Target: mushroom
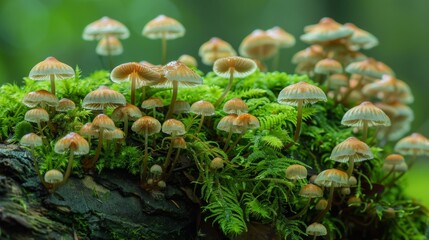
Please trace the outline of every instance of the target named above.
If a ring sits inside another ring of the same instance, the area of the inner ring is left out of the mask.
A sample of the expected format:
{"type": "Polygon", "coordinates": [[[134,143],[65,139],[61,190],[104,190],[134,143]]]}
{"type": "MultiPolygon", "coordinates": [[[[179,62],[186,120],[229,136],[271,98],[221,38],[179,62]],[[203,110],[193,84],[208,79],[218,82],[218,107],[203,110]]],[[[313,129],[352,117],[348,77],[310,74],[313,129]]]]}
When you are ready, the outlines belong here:
{"type": "Polygon", "coordinates": [[[197,133],[200,131],[204,121],[204,117],[206,116],[210,116],[215,115],[215,109],[212,103],[209,102],[204,100],[200,100],[192,104],[190,111],[191,112],[197,115],[201,115],[201,119],[197,130],[196,133],[197,133]]]}
{"type": "Polygon", "coordinates": [[[49,92],[45,90],[40,90],[36,91],[30,92],[29,93],[25,95],[22,101],[24,105],[25,105],[32,108],[37,106],[38,105],[43,108],[46,108],[46,106],[52,107],[56,107],[59,103],[58,99],[54,94],[49,92]]]}
{"type": "Polygon", "coordinates": [[[96,49],[96,53],[101,56],[107,56],[107,57],[119,55],[123,53],[123,47],[121,43],[117,37],[112,35],[107,35],[102,38],[98,43],[96,49]]]}
{"type": "Polygon", "coordinates": [[[326,59],[321,60],[315,65],[314,72],[319,74],[326,75],[326,93],[329,92],[330,88],[330,76],[334,74],[338,74],[343,72],[343,69],[341,63],[334,59],[330,58],[326,58],[326,59]]]}
{"type": "Polygon", "coordinates": [[[417,156],[429,156],[429,139],[428,139],[424,136],[418,133],[414,133],[409,136],[403,138],[396,143],[394,149],[397,153],[398,152],[403,155],[410,155],[413,157],[412,158],[408,164],[410,168],[415,163],[417,156]]]}
{"type": "Polygon", "coordinates": [[[124,122],[124,138],[126,138],[128,134],[128,121],[131,120],[135,120],[141,117],[142,117],[142,113],[139,108],[131,104],[127,104],[124,106],[120,106],[115,109],[112,113],[111,117],[113,121],[117,121],[124,122]]]}
{"type": "Polygon", "coordinates": [[[304,34],[299,38],[303,41],[310,44],[325,44],[329,42],[350,36],[353,34],[353,30],[350,29],[343,26],[331,18],[325,17],[320,20],[317,24],[306,26],[304,29],[305,34],[304,34]]]}
{"type": "MultiPolygon", "coordinates": [[[[287,32],[282,28],[278,26],[276,26],[272,28],[267,30],[266,33],[269,37],[270,36],[276,40],[279,48],[289,48],[294,46],[296,41],[294,36],[291,34],[287,32]]],[[[279,52],[278,50],[274,57],[273,62],[273,70],[275,70],[278,68],[279,56],[280,56],[279,52]]]]}
{"type": "Polygon", "coordinates": [[[256,69],[256,64],[253,60],[245,58],[239,57],[226,57],[228,58],[223,58],[216,60],[213,67],[213,71],[219,76],[225,78],[229,78],[228,84],[224,91],[217,101],[215,102],[214,106],[217,107],[221,103],[228,93],[232,86],[234,78],[244,78],[252,74],[256,69]]]}
{"type": "Polygon", "coordinates": [[[180,155],[181,149],[186,149],[187,147],[186,140],[182,137],[179,136],[174,138],[171,143],[172,147],[177,149],[174,159],[169,170],[166,175],[165,180],[167,180],[173,171],[178,161],[180,155]]]}
{"type": "Polygon", "coordinates": [[[183,63],[187,66],[191,68],[197,68],[198,64],[196,59],[192,56],[190,55],[185,54],[181,55],[178,59],[178,61],[179,61],[183,63]]]}
{"type": "Polygon", "coordinates": [[[58,104],[55,109],[59,112],[66,112],[74,109],[75,108],[75,104],[72,100],[65,98],[63,98],[59,100],[58,104]]]}
{"type": "Polygon", "coordinates": [[[175,19],[168,17],[164,15],[160,15],[154,19],[150,21],[145,25],[143,29],[142,34],[150,39],[162,39],[162,64],[166,64],[167,54],[167,40],[174,39],[184,36],[185,32],[185,29],[183,25],[175,19]]]}
{"type": "Polygon", "coordinates": [[[278,41],[264,31],[259,29],[256,29],[249,35],[244,38],[240,44],[239,48],[239,52],[242,56],[256,59],[260,61],[273,57],[278,52],[279,46],[278,41]]]}
{"type": "Polygon", "coordinates": [[[403,156],[398,154],[389,154],[384,160],[384,162],[382,168],[384,170],[388,172],[379,182],[381,183],[390,176],[393,172],[397,171],[398,172],[404,172],[409,169],[408,168],[408,167],[403,156]]]}
{"type": "Polygon", "coordinates": [[[44,176],[44,182],[50,185],[52,185],[48,187],[51,188],[59,184],[64,181],[64,177],[62,172],[56,169],[51,169],[46,172],[44,176]]]}
{"type": "Polygon", "coordinates": [[[120,93],[114,90],[112,90],[105,86],[100,86],[99,88],[93,91],[92,91],[86,95],[82,102],[82,107],[86,109],[95,110],[102,110],[105,114],[107,106],[108,107],[115,107],[122,106],[126,105],[126,100],[124,96],[120,93]]]}
{"type": "Polygon", "coordinates": [[[237,55],[235,51],[231,45],[227,42],[219,38],[215,37],[213,37],[208,41],[202,44],[200,48],[199,49],[199,55],[202,59],[202,62],[207,65],[211,66],[217,60],[221,58],[235,56],[237,55]]]}
{"type": "Polygon", "coordinates": [[[316,236],[323,236],[327,235],[327,231],[326,227],[322,224],[315,222],[311,224],[306,228],[306,234],[309,235],[313,236],[313,240],[314,240],[318,237],[316,236]]]}
{"type": "Polygon", "coordinates": [[[113,121],[107,115],[103,114],[99,114],[94,118],[92,122],[91,127],[92,130],[97,132],[98,134],[98,143],[94,157],[87,163],[85,167],[90,168],[91,168],[95,165],[99,158],[101,151],[103,143],[104,137],[104,131],[112,131],[116,129],[116,128],[113,121]]]}
{"type": "Polygon", "coordinates": [[[217,157],[213,159],[212,159],[210,163],[210,168],[214,170],[222,169],[224,166],[224,160],[222,158],[218,157],[217,157]]]}
{"type": "Polygon", "coordinates": [[[242,99],[238,98],[234,98],[229,100],[224,104],[223,109],[223,111],[228,114],[234,114],[239,115],[243,113],[247,113],[248,111],[248,107],[247,105],[242,99]]]}
{"type": "Polygon", "coordinates": [[[380,98],[384,102],[388,104],[398,102],[406,104],[410,104],[415,100],[408,85],[403,81],[389,75],[383,75],[381,80],[365,85],[362,89],[363,93],[368,96],[376,96],[380,98]]]}
{"type": "Polygon", "coordinates": [[[155,109],[156,110],[157,107],[163,107],[164,105],[161,99],[159,98],[150,97],[142,102],[141,107],[144,109],[152,109],[154,119],[156,115],[155,109]]]}
{"type": "Polygon", "coordinates": [[[298,195],[305,198],[308,198],[308,200],[306,204],[302,210],[298,213],[290,218],[288,219],[295,219],[301,217],[307,210],[308,209],[315,198],[319,198],[323,196],[323,190],[315,184],[310,183],[301,187],[301,189],[298,195]]]}
{"type": "Polygon", "coordinates": [[[345,140],[334,147],[331,154],[330,159],[339,162],[348,162],[348,168],[347,172],[348,176],[351,176],[353,172],[355,162],[359,162],[367,160],[374,158],[374,157],[368,145],[354,137],[350,137],[345,140]]]}
{"type": "Polygon", "coordinates": [[[302,107],[307,104],[313,104],[319,101],[327,101],[326,95],[319,87],[309,84],[305,82],[298,82],[300,83],[293,84],[284,88],[279,94],[277,99],[280,104],[288,105],[293,106],[297,106],[297,119],[296,130],[294,136],[294,142],[296,142],[300,134],[302,118],[302,107]]]}
{"type": "Polygon", "coordinates": [[[237,126],[236,126],[233,124],[238,115],[235,114],[229,114],[221,119],[218,124],[216,128],[222,131],[228,132],[228,135],[226,139],[225,140],[225,144],[223,150],[224,151],[226,151],[228,146],[228,144],[232,136],[232,133],[241,133],[242,130],[237,126]]]}
{"type": "Polygon", "coordinates": [[[24,120],[25,120],[29,122],[32,122],[37,124],[40,134],[41,135],[44,142],[44,143],[48,145],[47,141],[44,136],[42,127],[41,126],[41,122],[45,122],[49,121],[49,115],[47,111],[42,108],[36,108],[34,109],[29,110],[25,113],[24,120]]]}
{"type": "Polygon", "coordinates": [[[304,179],[307,178],[307,169],[303,166],[299,164],[292,164],[287,167],[285,171],[285,175],[287,179],[294,180],[304,179]]]}
{"type": "Polygon", "coordinates": [[[118,66],[113,69],[110,75],[110,77],[113,82],[120,83],[128,81],[131,81],[131,104],[135,105],[135,90],[143,87],[143,98],[145,98],[145,86],[150,86],[158,83],[161,77],[160,74],[153,70],[151,68],[136,62],[131,62],[129,63],[125,63],[118,66]]]}
{"type": "Polygon", "coordinates": [[[234,129],[240,133],[240,134],[237,138],[225,153],[228,154],[238,143],[242,137],[243,137],[247,130],[259,128],[260,126],[259,120],[254,116],[250,114],[246,113],[239,115],[235,118],[233,124],[236,129],[234,129]]]}
{"type": "Polygon", "coordinates": [[[358,51],[360,48],[365,49],[369,49],[374,47],[378,45],[378,40],[375,36],[351,23],[346,23],[345,22],[344,27],[352,30],[353,32],[352,36],[346,40],[349,46],[352,50],[358,51]]]}
{"type": "Polygon", "coordinates": [[[73,162],[74,155],[84,155],[89,153],[89,145],[87,141],[77,133],[71,132],[59,140],[55,145],[54,150],[56,153],[63,154],[68,152],[69,154],[69,158],[67,168],[64,177],[63,181],[58,184],[61,185],[65,183],[68,179],[71,173],[73,162]]]}
{"type": "Polygon", "coordinates": [[[37,135],[33,133],[30,133],[25,135],[21,138],[20,143],[23,146],[30,147],[31,151],[31,158],[33,161],[36,173],[39,179],[42,183],[44,183],[43,180],[42,175],[41,175],[38,162],[35,156],[35,147],[42,146],[43,144],[42,138],[37,135]]]}
{"type": "Polygon", "coordinates": [[[178,115],[178,118],[181,117],[181,114],[189,113],[191,108],[190,104],[186,101],[176,101],[174,106],[173,113],[174,114],[178,115]]]}
{"type": "Polygon", "coordinates": [[[365,142],[367,138],[368,127],[377,126],[390,126],[391,124],[389,117],[380,109],[368,101],[366,101],[361,103],[361,104],[350,109],[345,113],[342,119],[341,124],[343,125],[357,127],[362,127],[363,136],[362,139],[365,142]]]}
{"type": "Polygon", "coordinates": [[[170,158],[172,151],[173,147],[173,143],[176,137],[177,136],[184,135],[186,132],[185,127],[181,121],[173,119],[167,119],[162,125],[162,132],[171,135],[171,142],[165,161],[163,165],[163,169],[166,170],[170,164],[170,158]]]}
{"type": "Polygon", "coordinates": [[[156,119],[152,117],[148,116],[143,116],[134,122],[131,128],[131,130],[137,133],[138,134],[144,135],[144,145],[145,147],[144,156],[140,170],[140,180],[142,181],[147,178],[146,177],[148,161],[148,136],[152,135],[156,133],[159,133],[161,129],[161,125],[159,121],[156,119]]]}
{"type": "Polygon", "coordinates": [[[74,70],[70,66],[59,61],[54,57],[47,57],[44,61],[40,62],[34,66],[31,70],[29,74],[29,78],[35,80],[50,80],[51,86],[51,93],[55,95],[55,80],[59,80],[73,78],[75,74],[74,70]]]}

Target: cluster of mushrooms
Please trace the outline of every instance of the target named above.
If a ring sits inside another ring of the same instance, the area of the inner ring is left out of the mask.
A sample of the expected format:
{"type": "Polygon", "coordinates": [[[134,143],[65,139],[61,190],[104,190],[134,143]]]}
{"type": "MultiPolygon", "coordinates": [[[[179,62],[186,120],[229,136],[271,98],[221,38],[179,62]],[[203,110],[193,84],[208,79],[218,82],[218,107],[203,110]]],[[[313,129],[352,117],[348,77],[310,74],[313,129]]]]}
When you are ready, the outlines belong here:
{"type": "MultiPolygon", "coordinates": [[[[34,148],[56,141],[54,151],[59,154],[69,154],[69,161],[64,175],[60,170],[52,169],[41,175],[37,158],[33,156],[34,165],[41,182],[48,190],[53,191],[65,183],[71,174],[74,155],[87,155],[92,145],[96,143],[95,154],[81,159],[84,169],[93,169],[102,151],[103,141],[117,141],[123,145],[129,135],[129,123],[132,132],[144,138],[144,153],[140,163],[140,183],[143,189],[163,189],[177,165],[181,152],[186,150],[186,139],[195,139],[204,128],[215,127],[204,122],[222,110],[225,115],[216,126],[223,142],[218,144],[227,156],[232,157],[233,150],[247,131],[257,131],[260,122],[250,112],[244,100],[237,98],[227,99],[235,78],[246,78],[258,68],[264,70],[263,60],[278,56],[279,49],[294,46],[295,38],[278,26],[267,31],[256,30],[244,39],[239,48],[239,52],[243,57],[235,56],[236,52],[231,45],[219,38],[214,37],[202,45],[199,51],[203,63],[213,66],[213,71],[220,77],[229,79],[227,86],[216,102],[201,100],[191,104],[178,100],[179,89],[203,84],[203,78],[188,66],[196,66],[196,60],[188,54],[166,64],[167,50],[166,40],[183,36],[186,30],[177,20],[161,15],[148,23],[143,30],[143,35],[149,38],[162,40],[162,65],[154,65],[147,62],[131,62],[118,65],[110,73],[111,80],[116,83],[130,82],[130,103],[124,95],[105,86],[92,90],[82,101],[81,107],[93,111],[95,116],[92,121],[83,125],[78,133],[72,132],[58,139],[54,138],[55,128],[49,120],[58,112],[68,111],[76,107],[74,103],[67,99],[58,100],[55,91],[55,80],[73,78],[75,73],[71,67],[51,57],[35,65],[28,76],[33,80],[51,80],[51,91],[41,90],[28,93],[21,102],[31,109],[25,114],[25,120],[37,124],[37,132],[25,135],[20,141],[21,145],[31,148],[34,156],[34,148]],[[149,158],[154,152],[161,130],[165,135],[164,139],[170,142],[164,163],[155,163],[149,169],[149,158]],[[148,88],[172,88],[172,95],[168,109],[164,111],[163,99],[145,96],[148,88]],[[180,120],[180,116],[189,112],[200,118],[198,126],[187,126],[180,120]],[[107,108],[114,108],[111,117],[107,115],[107,108]]],[[[407,83],[395,78],[393,71],[386,65],[372,58],[368,58],[358,51],[371,48],[378,44],[377,38],[352,24],[340,24],[329,18],[322,18],[319,23],[305,27],[301,40],[312,45],[294,55],[292,62],[297,64],[296,72],[308,75],[317,80],[322,88],[302,81],[286,87],[279,93],[277,100],[279,104],[296,106],[297,118],[293,142],[281,150],[288,151],[293,144],[299,145],[303,107],[332,98],[336,104],[353,105],[344,115],[340,124],[356,128],[356,135],[345,139],[332,150],[330,160],[348,165],[346,170],[339,168],[327,169],[308,179],[310,183],[303,186],[298,195],[309,199],[307,204],[294,218],[302,216],[313,202],[320,213],[308,227],[306,233],[315,237],[328,234],[326,228],[319,223],[331,207],[336,190],[342,195],[350,195],[357,184],[355,164],[374,158],[370,147],[377,136],[369,128],[380,126],[377,135],[381,140],[398,140],[409,131],[414,112],[406,105],[414,100],[407,83]],[[324,190],[328,191],[326,200],[324,190]]],[[[387,173],[380,181],[387,185],[394,184],[415,161],[417,156],[429,154],[429,140],[417,132],[398,141],[394,149],[398,154],[387,155],[383,168],[387,173]],[[403,156],[411,156],[407,162],[403,156]]],[[[84,40],[98,40],[97,53],[101,55],[115,55],[122,52],[122,46],[119,40],[129,37],[128,29],[118,21],[104,17],[85,28],[83,36],[84,40]]],[[[286,170],[286,178],[295,181],[308,178],[307,168],[298,164],[292,164],[286,170]]],[[[210,167],[213,171],[221,171],[227,161],[220,156],[212,160],[210,167]]],[[[360,199],[355,196],[348,199],[349,203],[359,204],[360,199]]]]}

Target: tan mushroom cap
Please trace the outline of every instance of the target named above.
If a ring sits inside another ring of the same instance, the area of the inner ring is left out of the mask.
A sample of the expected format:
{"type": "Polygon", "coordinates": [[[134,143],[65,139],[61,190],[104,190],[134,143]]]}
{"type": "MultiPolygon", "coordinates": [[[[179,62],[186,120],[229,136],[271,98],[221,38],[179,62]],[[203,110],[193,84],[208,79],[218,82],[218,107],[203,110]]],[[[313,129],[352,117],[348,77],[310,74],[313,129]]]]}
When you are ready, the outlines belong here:
{"type": "Polygon", "coordinates": [[[143,116],[133,123],[132,128],[131,126],[132,131],[142,135],[146,134],[151,135],[157,133],[159,133],[161,130],[161,123],[156,119],[152,117],[148,116],[143,116]]]}
{"type": "Polygon", "coordinates": [[[247,104],[241,99],[239,98],[234,98],[229,100],[224,104],[223,109],[223,111],[228,114],[235,114],[239,115],[243,113],[247,113],[248,112],[248,108],[247,104]]]}
{"type": "Polygon", "coordinates": [[[303,105],[309,104],[313,104],[319,101],[327,101],[327,98],[323,90],[316,86],[309,84],[305,82],[300,82],[286,87],[279,93],[277,101],[281,104],[289,105],[293,106],[297,106],[299,101],[303,101],[303,105]]]}
{"type": "Polygon", "coordinates": [[[388,116],[379,108],[374,105],[368,101],[364,101],[359,105],[352,108],[347,111],[344,115],[341,122],[342,125],[358,127],[362,127],[366,122],[369,127],[374,126],[390,126],[391,122],[388,116]]]}
{"type": "Polygon", "coordinates": [[[23,101],[22,99],[23,104],[27,106],[32,108],[38,106],[36,105],[41,105],[41,106],[45,105],[53,107],[56,107],[59,103],[58,98],[53,94],[52,93],[45,90],[39,90],[31,92],[30,92],[24,96],[23,101]]]}
{"type": "Polygon", "coordinates": [[[54,184],[62,182],[64,178],[63,173],[56,169],[52,169],[48,171],[47,171],[44,176],[44,180],[45,182],[50,184],[54,184]]]}
{"type": "Polygon", "coordinates": [[[88,137],[98,137],[98,131],[93,129],[92,127],[92,123],[86,123],[80,128],[79,133],[81,136],[88,137]]]}
{"type": "Polygon", "coordinates": [[[210,66],[214,64],[216,61],[217,60],[222,58],[236,56],[236,54],[226,53],[223,52],[219,53],[213,52],[209,52],[202,56],[202,62],[206,65],[210,66]]]}
{"type": "Polygon", "coordinates": [[[340,87],[347,87],[349,85],[348,80],[348,79],[347,75],[343,74],[334,74],[329,76],[329,80],[331,85],[331,87],[336,88],[336,89],[340,87]]]}
{"type": "Polygon", "coordinates": [[[158,84],[151,87],[158,88],[171,88],[173,81],[177,81],[179,87],[194,87],[203,83],[203,79],[200,76],[187,66],[179,61],[174,61],[167,63],[163,68],[164,75],[166,79],[158,84]]]}
{"type": "Polygon", "coordinates": [[[353,30],[350,29],[343,26],[331,18],[325,17],[320,20],[318,24],[310,25],[305,27],[304,30],[306,33],[300,37],[302,41],[312,44],[315,43],[321,43],[330,41],[350,36],[353,34],[353,30]]]}
{"type": "Polygon", "coordinates": [[[311,224],[306,228],[306,234],[310,235],[311,236],[323,236],[327,235],[327,231],[326,227],[322,224],[316,222],[311,224]]]}
{"type": "Polygon", "coordinates": [[[47,111],[45,109],[41,108],[37,108],[29,110],[25,113],[24,120],[25,120],[29,122],[39,123],[42,122],[47,122],[49,119],[49,115],[47,111]]]}
{"type": "Polygon", "coordinates": [[[120,22],[114,19],[105,16],[100,19],[93,22],[86,26],[83,32],[82,36],[84,40],[98,40],[102,38],[107,35],[111,35],[116,36],[116,37],[121,39],[125,39],[129,37],[129,31],[125,25],[124,25],[120,22]]]}
{"type": "Polygon", "coordinates": [[[424,155],[428,156],[429,154],[429,139],[422,135],[418,133],[414,133],[409,136],[403,138],[395,144],[394,150],[399,153],[405,155],[424,155]]]}
{"type": "Polygon", "coordinates": [[[279,48],[278,41],[272,37],[268,35],[265,31],[259,29],[255,30],[249,35],[244,38],[239,47],[239,52],[241,56],[248,57],[263,60],[269,58],[273,56],[277,53],[279,48]]]}
{"type": "Polygon", "coordinates": [[[175,137],[172,142],[172,146],[173,148],[186,149],[187,147],[185,139],[182,137],[175,137]]]}
{"type": "Polygon", "coordinates": [[[96,48],[96,52],[98,55],[105,56],[114,56],[119,55],[123,53],[123,47],[121,43],[117,37],[112,35],[107,35],[102,38],[98,43],[96,48]]]}
{"type": "Polygon", "coordinates": [[[308,198],[315,198],[322,197],[323,195],[323,191],[319,186],[310,183],[303,186],[302,187],[299,193],[300,196],[308,198]]]}
{"type": "Polygon", "coordinates": [[[168,17],[164,15],[160,15],[150,21],[145,25],[143,29],[142,34],[150,39],[159,39],[163,38],[168,39],[175,39],[184,36],[185,32],[185,29],[183,25],[175,19],[168,17]]]}
{"type": "Polygon", "coordinates": [[[103,138],[106,140],[120,139],[124,138],[125,134],[121,129],[117,128],[113,129],[115,130],[107,130],[103,132],[103,138]]]}
{"type": "Polygon", "coordinates": [[[174,106],[173,113],[176,114],[189,113],[191,107],[189,103],[186,101],[176,101],[174,106]]]}
{"type": "Polygon", "coordinates": [[[397,164],[390,164],[385,162],[382,167],[382,170],[388,172],[392,171],[397,172],[404,172],[408,171],[408,166],[406,162],[404,160],[404,162],[397,164]]]}
{"type": "Polygon", "coordinates": [[[357,62],[350,63],[345,69],[346,72],[353,74],[357,74],[374,78],[380,78],[385,74],[393,76],[395,75],[392,69],[383,63],[378,61],[373,58],[367,58],[367,59],[357,62]]]}
{"type": "Polygon", "coordinates": [[[351,23],[345,23],[344,26],[345,27],[352,30],[353,32],[352,36],[348,39],[348,43],[352,46],[352,50],[359,50],[359,48],[368,49],[372,48],[378,45],[378,40],[375,36],[351,23]]]}
{"type": "Polygon", "coordinates": [[[65,79],[72,78],[76,75],[75,74],[74,70],[68,65],[59,61],[54,57],[49,57],[44,60],[45,61],[40,62],[34,66],[31,70],[29,74],[29,78],[35,80],[50,80],[51,75],[53,75],[55,80],[60,80],[65,79]]]}
{"type": "Polygon", "coordinates": [[[120,83],[130,81],[133,79],[136,80],[136,89],[140,88],[144,86],[150,86],[158,83],[161,77],[159,73],[153,70],[149,67],[136,62],[130,62],[119,65],[112,70],[110,77],[113,82],[120,83]]]}
{"type": "Polygon", "coordinates": [[[297,52],[292,58],[292,63],[296,64],[303,63],[311,63],[315,64],[319,61],[325,58],[325,53],[322,47],[318,45],[313,45],[303,50],[297,52]]]}
{"type": "Polygon", "coordinates": [[[232,57],[221,58],[217,60],[216,60],[213,67],[213,71],[219,76],[225,78],[230,78],[231,74],[233,74],[234,78],[243,78],[248,76],[252,74],[257,68],[256,62],[250,59],[234,56],[232,57]]]}
{"type": "Polygon", "coordinates": [[[329,75],[337,73],[337,74],[343,72],[343,69],[341,63],[334,59],[330,58],[325,58],[327,59],[320,60],[315,66],[315,70],[314,68],[315,73],[329,75]]]}
{"type": "Polygon", "coordinates": [[[204,100],[200,100],[192,104],[190,108],[190,112],[191,112],[198,115],[210,116],[215,115],[215,108],[213,104],[209,102],[204,100]]]}
{"type": "Polygon", "coordinates": [[[234,133],[240,133],[243,131],[239,127],[234,125],[234,122],[237,117],[237,115],[235,114],[231,114],[222,118],[219,122],[216,128],[222,131],[228,132],[232,131],[234,133]]]}
{"type": "Polygon", "coordinates": [[[185,54],[181,55],[178,59],[178,61],[179,61],[183,63],[187,66],[190,67],[197,67],[198,65],[198,63],[196,59],[192,56],[187,54],[185,54]]]}
{"type": "Polygon", "coordinates": [[[71,150],[73,150],[73,154],[76,155],[84,155],[89,153],[89,145],[87,141],[77,133],[71,132],[62,138],[55,144],[54,151],[61,154],[65,153],[71,150]]]}
{"type": "Polygon", "coordinates": [[[91,92],[86,95],[82,102],[82,107],[86,109],[95,110],[102,110],[108,107],[112,107],[123,106],[126,104],[126,100],[124,96],[120,93],[105,86],[100,86],[99,88],[91,92]]]}
{"type": "Polygon", "coordinates": [[[111,117],[113,121],[122,121],[120,122],[131,120],[135,120],[141,117],[142,117],[142,113],[139,108],[134,105],[128,103],[124,106],[120,106],[116,108],[115,109],[112,113],[111,117]]]}
{"type": "Polygon", "coordinates": [[[164,106],[163,102],[160,98],[150,97],[142,102],[141,107],[144,109],[152,109],[158,107],[162,107],[164,106]]]}
{"type": "Polygon", "coordinates": [[[41,137],[33,133],[28,133],[30,134],[25,134],[20,140],[20,144],[24,146],[31,147],[35,147],[44,145],[41,137]]]}
{"type": "Polygon", "coordinates": [[[210,163],[210,168],[213,169],[220,169],[224,167],[224,160],[222,158],[218,157],[217,157],[213,159],[212,159],[210,163]]]}
{"type": "Polygon", "coordinates": [[[403,164],[401,163],[405,162],[405,160],[403,156],[399,154],[390,154],[385,158],[384,163],[394,165],[403,164]]]}
{"type": "Polygon", "coordinates": [[[343,171],[336,169],[327,169],[318,174],[317,178],[315,180],[315,184],[326,187],[347,187],[348,185],[348,181],[349,177],[347,173],[343,171]]]}
{"type": "Polygon", "coordinates": [[[162,132],[166,133],[167,134],[176,136],[177,135],[184,135],[186,132],[184,124],[181,121],[173,119],[167,119],[162,125],[162,132]]]}
{"type": "Polygon", "coordinates": [[[345,140],[334,147],[331,154],[330,159],[339,162],[349,162],[350,158],[355,162],[359,162],[367,160],[374,158],[373,154],[369,146],[365,143],[361,141],[354,137],[350,137],[345,140]]]}
{"type": "Polygon", "coordinates": [[[304,179],[307,177],[307,169],[303,166],[299,164],[293,164],[289,166],[288,166],[285,171],[286,178],[291,180],[304,179]]]}
{"type": "Polygon", "coordinates": [[[399,101],[399,102],[407,104],[411,104],[414,100],[411,90],[407,84],[403,81],[396,78],[392,76],[384,74],[381,80],[368,84],[366,84],[362,90],[363,93],[368,96],[374,96],[378,95],[383,101],[388,103],[393,102],[399,101]]]}
{"type": "Polygon", "coordinates": [[[222,55],[224,54],[228,54],[228,56],[234,56],[237,54],[236,53],[232,46],[227,42],[219,38],[215,37],[213,37],[208,41],[202,44],[198,51],[199,56],[204,58],[204,56],[211,53],[214,54],[218,54],[222,55]]]}
{"type": "Polygon", "coordinates": [[[238,117],[234,120],[233,125],[242,130],[242,132],[249,130],[247,129],[252,129],[259,128],[260,126],[259,120],[254,116],[250,114],[246,113],[236,116],[238,117]]]}
{"type": "Polygon", "coordinates": [[[98,114],[93,120],[92,122],[92,126],[91,126],[93,130],[105,129],[106,130],[115,130],[116,128],[114,123],[112,119],[106,115],[104,114],[98,114]]]}
{"type": "Polygon", "coordinates": [[[296,41],[294,36],[291,34],[287,32],[282,28],[278,26],[273,27],[273,28],[266,30],[266,33],[277,41],[279,47],[282,48],[289,48],[294,46],[296,41]]]}
{"type": "Polygon", "coordinates": [[[75,108],[75,104],[72,100],[65,98],[61,98],[63,99],[60,99],[57,106],[56,107],[56,111],[61,112],[66,112],[74,109],[75,108]]]}

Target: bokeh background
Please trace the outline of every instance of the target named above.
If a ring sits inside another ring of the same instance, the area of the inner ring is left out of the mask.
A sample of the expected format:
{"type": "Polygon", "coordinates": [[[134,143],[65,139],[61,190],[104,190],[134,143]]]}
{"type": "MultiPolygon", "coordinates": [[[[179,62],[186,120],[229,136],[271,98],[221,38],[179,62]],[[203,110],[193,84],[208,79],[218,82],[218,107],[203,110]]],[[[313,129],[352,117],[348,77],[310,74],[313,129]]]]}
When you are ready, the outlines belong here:
{"type": "MultiPolygon", "coordinates": [[[[184,25],[187,31],[185,37],[169,41],[168,59],[172,60],[185,53],[197,57],[199,46],[214,36],[224,39],[237,49],[242,39],[256,28],[267,29],[278,25],[299,39],[305,25],[314,24],[323,17],[328,16],[341,23],[351,22],[377,36],[381,45],[363,53],[386,63],[395,70],[398,78],[408,82],[416,98],[412,107],[415,112],[415,119],[411,130],[429,136],[429,113],[428,108],[429,78],[428,74],[429,64],[429,33],[428,29],[429,19],[429,0],[359,0],[302,0],[298,1],[278,0],[0,0],[0,83],[22,83],[22,78],[28,74],[32,66],[49,56],[53,56],[72,66],[79,65],[85,76],[102,66],[95,52],[96,42],[88,42],[81,39],[82,31],[86,25],[106,15],[124,23],[130,30],[130,38],[122,41],[125,53],[113,59],[116,64],[132,61],[146,60],[155,63],[160,63],[160,41],[149,40],[141,35],[142,28],[146,23],[160,14],[164,14],[177,19],[184,25]]],[[[423,201],[429,206],[429,194],[426,190],[429,179],[429,159],[421,159],[407,175],[409,194],[423,201]]],[[[280,66],[283,71],[292,72],[294,68],[290,61],[292,54],[308,46],[298,40],[296,45],[292,48],[282,51],[280,66]]],[[[201,69],[206,72],[211,69],[200,62],[201,69]]]]}

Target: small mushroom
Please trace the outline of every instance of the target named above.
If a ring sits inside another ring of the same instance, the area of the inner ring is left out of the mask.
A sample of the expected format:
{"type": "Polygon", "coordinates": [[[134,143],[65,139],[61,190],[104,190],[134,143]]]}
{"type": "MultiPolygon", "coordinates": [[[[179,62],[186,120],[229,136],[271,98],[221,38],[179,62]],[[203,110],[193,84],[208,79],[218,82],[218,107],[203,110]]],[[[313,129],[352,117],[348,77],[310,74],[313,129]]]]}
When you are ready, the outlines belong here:
{"type": "Polygon", "coordinates": [[[124,122],[124,137],[126,138],[128,134],[128,121],[131,120],[135,120],[141,117],[142,117],[142,113],[139,108],[131,104],[127,104],[124,106],[120,106],[115,109],[112,113],[111,117],[113,121],[117,121],[124,122]]]}
{"type": "Polygon", "coordinates": [[[85,97],[82,102],[82,107],[86,109],[95,110],[102,110],[105,114],[107,106],[108,107],[115,107],[122,106],[126,105],[126,100],[124,96],[120,93],[105,86],[100,86],[99,88],[95,90],[88,93],[85,97]]]}
{"type": "Polygon", "coordinates": [[[208,41],[204,43],[203,43],[199,49],[199,55],[202,59],[203,63],[210,66],[214,64],[215,61],[221,58],[235,56],[237,55],[235,51],[231,45],[227,42],[219,38],[215,37],[213,37],[208,41]]]}
{"type": "Polygon", "coordinates": [[[197,133],[200,131],[204,121],[205,116],[210,116],[215,115],[215,109],[212,103],[209,102],[204,100],[200,100],[192,104],[189,111],[197,115],[201,115],[200,123],[196,132],[197,133]]]}
{"type": "Polygon", "coordinates": [[[171,141],[169,149],[167,153],[165,161],[163,165],[163,169],[166,171],[170,164],[170,157],[172,152],[174,139],[178,136],[184,135],[186,132],[185,127],[181,121],[173,119],[167,119],[162,125],[162,132],[171,135],[171,141]]]}

